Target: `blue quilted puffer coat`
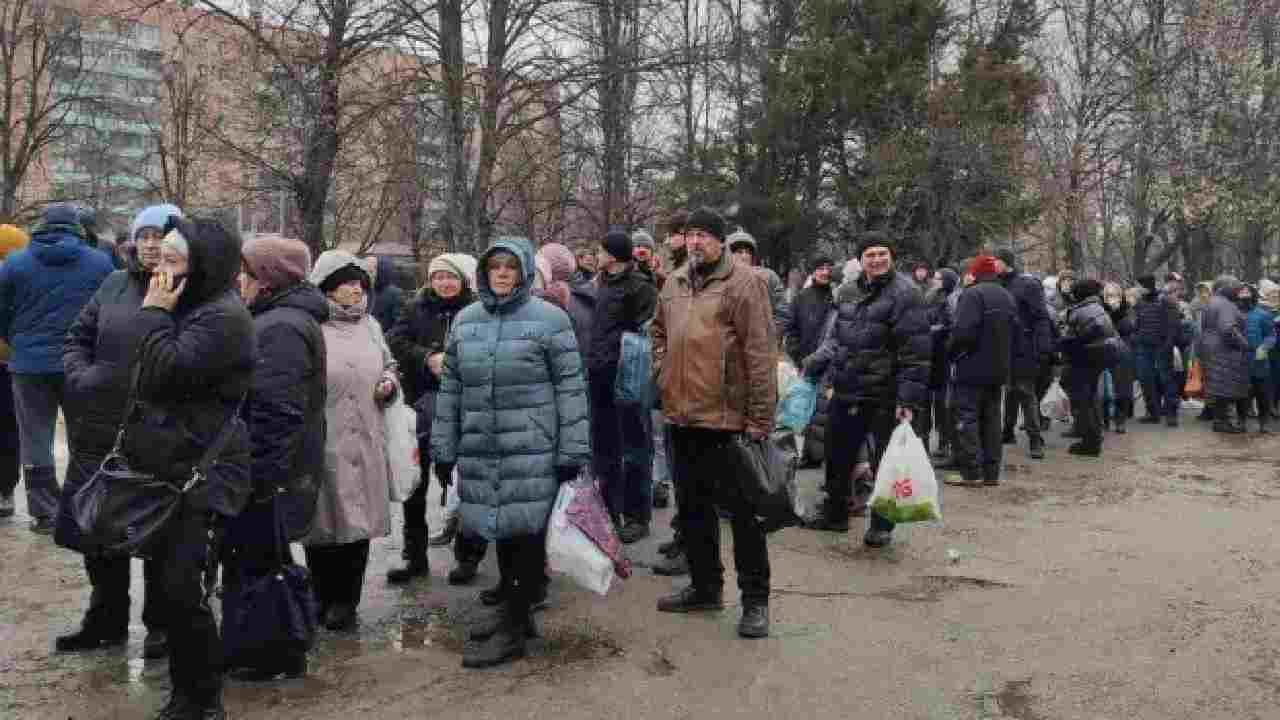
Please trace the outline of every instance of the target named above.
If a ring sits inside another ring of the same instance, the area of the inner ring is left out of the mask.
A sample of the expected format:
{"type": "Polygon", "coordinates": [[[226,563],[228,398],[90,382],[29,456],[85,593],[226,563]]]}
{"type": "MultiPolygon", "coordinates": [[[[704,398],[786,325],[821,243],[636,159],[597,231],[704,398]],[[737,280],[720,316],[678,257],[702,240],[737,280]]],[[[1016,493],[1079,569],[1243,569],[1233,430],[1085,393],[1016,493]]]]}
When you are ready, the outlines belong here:
{"type": "Polygon", "coordinates": [[[493,541],[538,533],[545,529],[558,489],[557,470],[582,468],[590,458],[588,403],[581,359],[571,320],[563,310],[530,294],[535,272],[533,248],[524,238],[501,238],[481,256],[477,281],[479,302],[471,304],[457,315],[446,344],[444,367],[431,436],[432,456],[438,464],[456,463],[460,476],[461,518],[467,530],[493,541]],[[522,266],[523,282],[510,296],[500,298],[492,292],[485,269],[488,258],[500,250],[516,255],[522,266]]]}

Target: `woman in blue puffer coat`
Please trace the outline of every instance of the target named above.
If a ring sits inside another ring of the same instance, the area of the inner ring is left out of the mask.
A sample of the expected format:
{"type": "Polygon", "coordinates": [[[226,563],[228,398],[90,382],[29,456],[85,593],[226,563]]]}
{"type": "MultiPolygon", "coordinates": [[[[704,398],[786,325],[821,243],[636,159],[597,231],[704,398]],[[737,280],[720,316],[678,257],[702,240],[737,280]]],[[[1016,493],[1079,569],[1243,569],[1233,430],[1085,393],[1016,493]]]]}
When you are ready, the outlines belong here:
{"type": "Polygon", "coordinates": [[[531,296],[535,271],[533,248],[524,238],[500,238],[481,256],[477,278],[479,300],[458,314],[448,337],[430,444],[438,476],[448,477],[456,463],[459,470],[462,524],[465,531],[496,541],[502,586],[510,588],[496,621],[472,628],[463,667],[487,667],[524,655],[526,637],[535,633],[530,614],[533,599],[541,590],[546,559],[544,536],[560,483],[573,480],[590,458],[588,404],[580,354],[569,315],[549,302],[531,296]]]}

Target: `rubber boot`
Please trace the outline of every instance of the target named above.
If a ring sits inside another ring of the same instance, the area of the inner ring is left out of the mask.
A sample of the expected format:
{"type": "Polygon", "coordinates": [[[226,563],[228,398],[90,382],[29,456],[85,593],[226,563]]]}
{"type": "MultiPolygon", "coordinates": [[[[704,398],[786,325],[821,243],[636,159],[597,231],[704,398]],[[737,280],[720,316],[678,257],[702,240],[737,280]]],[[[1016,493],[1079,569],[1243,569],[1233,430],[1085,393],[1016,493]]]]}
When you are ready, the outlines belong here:
{"type": "Polygon", "coordinates": [[[428,545],[429,537],[427,528],[416,528],[404,530],[404,555],[407,561],[405,567],[393,568],[387,572],[387,581],[392,584],[405,584],[418,577],[428,577],[430,573],[428,554],[428,545]]]}

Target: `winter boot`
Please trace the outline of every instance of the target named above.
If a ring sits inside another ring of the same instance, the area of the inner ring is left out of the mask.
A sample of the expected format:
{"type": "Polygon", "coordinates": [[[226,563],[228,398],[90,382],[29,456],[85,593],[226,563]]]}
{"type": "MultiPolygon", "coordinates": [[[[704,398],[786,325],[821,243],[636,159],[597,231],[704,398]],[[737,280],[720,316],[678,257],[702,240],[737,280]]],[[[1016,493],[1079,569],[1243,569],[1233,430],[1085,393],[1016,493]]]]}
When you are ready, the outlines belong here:
{"type": "Polygon", "coordinates": [[[767,602],[744,600],[742,607],[742,614],[737,630],[740,637],[753,639],[769,637],[769,615],[767,602]]]}
{"type": "Polygon", "coordinates": [[[1016,443],[1016,436],[1014,430],[1011,428],[1005,428],[1002,435],[1002,444],[1011,445],[1016,443]]]}
{"type": "Polygon", "coordinates": [[[1131,413],[1131,400],[1121,400],[1117,402],[1117,413],[1114,419],[1114,431],[1118,434],[1126,434],[1126,422],[1131,413]]]}
{"type": "Polygon", "coordinates": [[[660,598],[657,604],[658,612],[677,613],[684,613],[704,611],[718,611],[724,608],[723,596],[721,588],[707,589],[698,589],[691,585],[672,594],[660,598]]]}
{"type": "Polygon", "coordinates": [[[0,492],[0,518],[12,517],[15,513],[15,502],[12,494],[6,495],[0,492]]]}
{"type": "Polygon", "coordinates": [[[96,589],[91,592],[88,608],[79,630],[73,633],[57,637],[55,641],[55,650],[62,653],[83,652],[125,645],[128,635],[127,605],[124,610],[113,612],[104,602],[105,595],[103,591],[96,589]]]}
{"type": "Polygon", "coordinates": [[[167,633],[163,630],[149,630],[144,639],[143,648],[143,657],[146,659],[159,659],[167,657],[169,653],[168,638],[167,633]]]}
{"type": "Polygon", "coordinates": [[[221,693],[220,691],[211,702],[203,705],[194,705],[187,716],[191,720],[226,720],[227,716],[223,705],[221,693]]]}
{"type": "Polygon", "coordinates": [[[424,528],[404,529],[404,555],[407,562],[404,567],[394,568],[387,572],[387,579],[389,583],[398,585],[407,583],[418,577],[428,577],[430,573],[428,554],[428,530],[424,528]]]}
{"type": "Polygon", "coordinates": [[[1239,425],[1234,424],[1231,420],[1231,410],[1230,403],[1225,401],[1214,402],[1213,410],[1215,419],[1212,427],[1212,431],[1217,433],[1234,434],[1241,434],[1245,432],[1245,429],[1239,425]]]}
{"type": "Polygon", "coordinates": [[[352,605],[344,603],[335,603],[326,610],[323,617],[323,624],[326,629],[336,632],[348,632],[356,629],[358,621],[356,608],[352,605]]]}
{"type": "Polygon", "coordinates": [[[668,555],[656,564],[653,568],[654,574],[671,577],[688,575],[690,571],[687,556],[684,551],[683,547],[678,547],[674,553],[668,555]]]}
{"type": "Polygon", "coordinates": [[[806,517],[802,518],[802,527],[812,530],[831,532],[847,532],[849,528],[849,511],[847,504],[838,510],[832,508],[828,502],[806,517]]]}
{"type": "Polygon", "coordinates": [[[1029,450],[1029,457],[1036,460],[1043,460],[1045,457],[1045,448],[1044,441],[1042,437],[1035,436],[1030,439],[1029,450]]]}
{"type": "Polygon", "coordinates": [[[1088,457],[1100,457],[1102,452],[1102,447],[1100,442],[1092,443],[1082,440],[1074,444],[1069,447],[1068,452],[1074,455],[1088,457]]]}
{"type": "MultiPolygon", "coordinates": [[[[512,619],[507,616],[511,609],[505,604],[496,613],[470,627],[468,631],[468,638],[473,641],[485,641],[501,630],[512,619]]],[[[524,624],[527,638],[535,638],[539,636],[531,612],[529,616],[524,624]]]]}
{"type": "Polygon", "coordinates": [[[528,605],[512,598],[508,600],[492,633],[482,640],[468,645],[464,653],[462,664],[464,668],[485,668],[504,664],[525,655],[527,638],[536,635],[532,622],[528,605]]]}
{"type": "Polygon", "coordinates": [[[460,525],[459,515],[455,514],[446,519],[445,523],[439,532],[431,537],[428,542],[429,547],[446,547],[452,545],[460,525]]]}
{"type": "Polygon", "coordinates": [[[175,690],[171,692],[169,699],[153,720],[186,720],[194,716],[197,709],[187,697],[175,690]]]}

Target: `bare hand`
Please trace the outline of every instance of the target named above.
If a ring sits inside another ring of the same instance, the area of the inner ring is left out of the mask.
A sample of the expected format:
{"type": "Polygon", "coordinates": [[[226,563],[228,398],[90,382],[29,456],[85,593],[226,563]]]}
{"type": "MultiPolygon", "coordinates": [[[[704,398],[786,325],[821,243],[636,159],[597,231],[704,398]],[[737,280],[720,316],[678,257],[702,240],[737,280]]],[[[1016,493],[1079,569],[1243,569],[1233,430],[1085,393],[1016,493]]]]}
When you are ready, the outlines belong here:
{"type": "Polygon", "coordinates": [[[384,379],[379,382],[375,388],[375,399],[379,402],[385,401],[393,395],[396,387],[394,382],[389,379],[384,379]]]}
{"type": "Polygon", "coordinates": [[[829,402],[833,398],[834,392],[834,388],[828,388],[824,391],[825,397],[829,402]]]}
{"type": "Polygon", "coordinates": [[[910,423],[913,419],[913,412],[911,408],[904,406],[898,406],[896,412],[896,419],[910,423]]]}
{"type": "Polygon", "coordinates": [[[149,283],[147,293],[143,300],[142,307],[155,307],[170,311],[174,309],[186,286],[186,281],[185,277],[174,286],[172,274],[161,271],[152,273],[149,283]]]}
{"type": "Polygon", "coordinates": [[[871,476],[871,468],[869,463],[861,462],[855,465],[853,472],[853,477],[856,479],[869,479],[871,476]]]}
{"type": "Polygon", "coordinates": [[[429,371],[438,378],[442,376],[444,356],[443,353],[434,353],[436,354],[429,355],[426,360],[429,371]]]}
{"type": "Polygon", "coordinates": [[[768,432],[762,429],[752,426],[747,426],[746,433],[753,441],[760,441],[764,439],[768,436],[768,432]]]}

